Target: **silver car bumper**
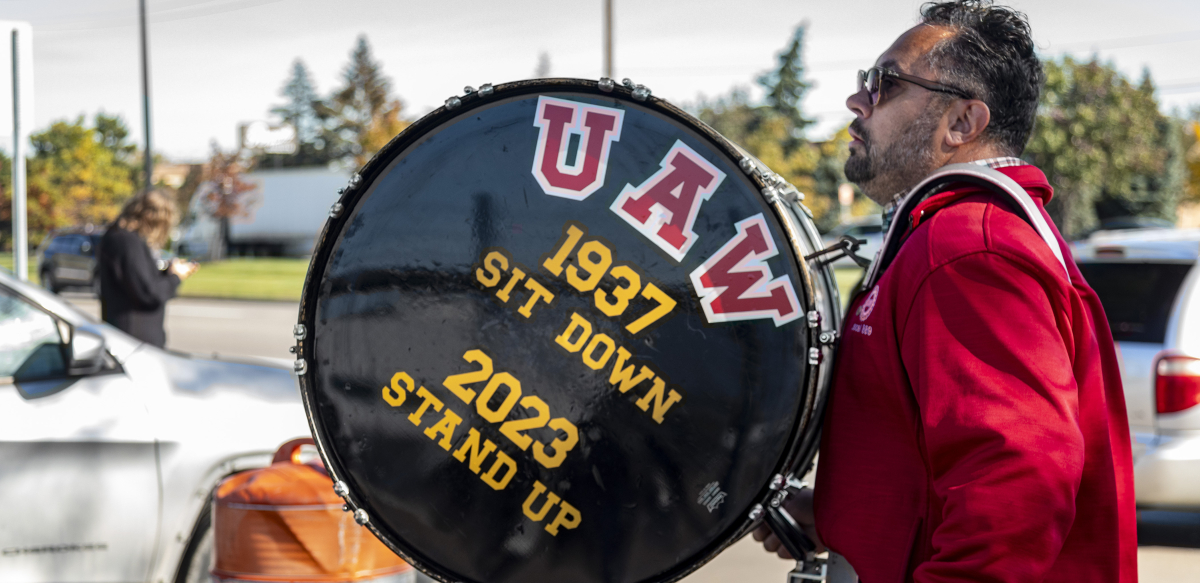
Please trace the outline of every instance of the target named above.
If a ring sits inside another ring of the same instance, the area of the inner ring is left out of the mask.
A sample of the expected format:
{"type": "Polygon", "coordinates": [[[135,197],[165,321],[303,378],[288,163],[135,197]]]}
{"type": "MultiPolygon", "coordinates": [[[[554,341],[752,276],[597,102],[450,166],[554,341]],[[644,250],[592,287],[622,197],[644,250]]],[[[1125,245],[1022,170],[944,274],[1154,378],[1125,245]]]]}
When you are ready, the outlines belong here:
{"type": "Polygon", "coordinates": [[[1200,431],[1156,435],[1148,434],[1134,434],[1134,460],[1136,499],[1139,507],[1200,510],[1200,431]]]}

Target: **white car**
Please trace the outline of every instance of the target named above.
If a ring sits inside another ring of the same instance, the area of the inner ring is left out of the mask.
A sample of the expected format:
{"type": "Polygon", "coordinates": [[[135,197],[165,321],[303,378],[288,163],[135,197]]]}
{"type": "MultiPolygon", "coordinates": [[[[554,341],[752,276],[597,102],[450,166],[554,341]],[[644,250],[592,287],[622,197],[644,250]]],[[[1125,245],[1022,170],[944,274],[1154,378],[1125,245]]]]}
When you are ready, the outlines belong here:
{"type": "Polygon", "coordinates": [[[1105,311],[1118,351],[1133,446],[1136,498],[1140,508],[1200,510],[1200,270],[1195,269],[1200,252],[1200,230],[1149,229],[1100,232],[1072,245],[1075,258],[1088,284],[1097,292],[1105,311]]]}
{"type": "Polygon", "coordinates": [[[288,439],[310,436],[295,377],[287,361],[235,362],[163,351],[95,321],[48,291],[23,283],[0,269],[0,579],[8,583],[128,582],[182,583],[208,578],[212,542],[208,501],[217,482],[232,473],[268,465],[275,449],[288,439]]]}

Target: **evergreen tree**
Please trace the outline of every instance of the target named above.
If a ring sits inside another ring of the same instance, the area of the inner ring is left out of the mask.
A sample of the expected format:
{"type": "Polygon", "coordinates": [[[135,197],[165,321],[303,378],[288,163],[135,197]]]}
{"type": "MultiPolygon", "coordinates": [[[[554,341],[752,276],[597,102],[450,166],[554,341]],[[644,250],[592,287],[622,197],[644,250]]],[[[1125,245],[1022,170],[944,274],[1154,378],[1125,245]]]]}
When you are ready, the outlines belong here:
{"type": "Polygon", "coordinates": [[[355,163],[360,166],[409,123],[400,118],[402,103],[391,95],[391,81],[383,74],[381,65],[373,57],[367,39],[364,34],[358,38],[357,44],[351,55],[351,61],[343,71],[343,87],[336,91],[332,98],[332,111],[339,121],[338,130],[342,137],[352,144],[355,163]]]}
{"type": "Polygon", "coordinates": [[[350,154],[347,142],[340,138],[338,131],[332,122],[334,115],[329,106],[320,98],[307,68],[301,59],[295,59],[290,77],[279,93],[286,100],[284,104],[274,107],[271,111],[281,123],[292,128],[295,136],[295,151],[289,154],[269,153],[258,156],[256,164],[263,167],[282,166],[286,167],[324,165],[350,154]]]}
{"type": "Polygon", "coordinates": [[[802,22],[795,30],[790,44],[787,50],[777,56],[779,64],[777,69],[759,77],[758,82],[766,91],[765,101],[767,106],[776,113],[790,121],[793,127],[793,137],[798,139],[802,137],[804,130],[814,123],[803,115],[801,108],[801,101],[812,84],[804,80],[803,45],[807,22],[802,22]]]}

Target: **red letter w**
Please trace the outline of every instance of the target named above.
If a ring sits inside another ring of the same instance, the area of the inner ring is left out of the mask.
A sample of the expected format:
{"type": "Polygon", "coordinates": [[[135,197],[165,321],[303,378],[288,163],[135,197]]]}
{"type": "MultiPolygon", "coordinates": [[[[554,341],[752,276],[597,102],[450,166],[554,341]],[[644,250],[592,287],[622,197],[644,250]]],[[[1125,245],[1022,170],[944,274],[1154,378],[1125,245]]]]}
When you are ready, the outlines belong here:
{"type": "Polygon", "coordinates": [[[692,272],[690,277],[709,323],[771,318],[778,327],[800,318],[802,313],[792,282],[786,275],[774,279],[766,260],[779,254],[761,213],[736,224],[737,234],[702,265],[692,272]]]}

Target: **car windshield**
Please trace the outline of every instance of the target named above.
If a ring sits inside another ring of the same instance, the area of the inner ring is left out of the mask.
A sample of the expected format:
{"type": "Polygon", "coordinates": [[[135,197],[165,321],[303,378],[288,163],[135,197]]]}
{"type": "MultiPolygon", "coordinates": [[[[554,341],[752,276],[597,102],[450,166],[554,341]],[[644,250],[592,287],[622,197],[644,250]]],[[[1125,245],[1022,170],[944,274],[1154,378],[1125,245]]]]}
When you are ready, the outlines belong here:
{"type": "Polygon", "coordinates": [[[1164,343],[1172,306],[1183,281],[1193,264],[1182,263],[1081,263],[1079,267],[1088,283],[1096,292],[1103,306],[1115,341],[1164,343]]]}

